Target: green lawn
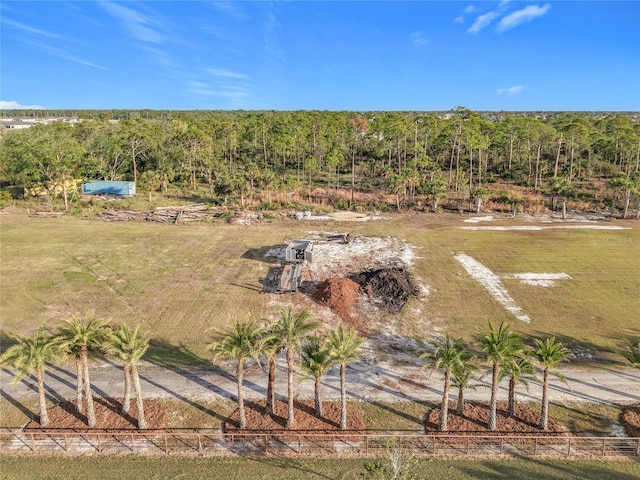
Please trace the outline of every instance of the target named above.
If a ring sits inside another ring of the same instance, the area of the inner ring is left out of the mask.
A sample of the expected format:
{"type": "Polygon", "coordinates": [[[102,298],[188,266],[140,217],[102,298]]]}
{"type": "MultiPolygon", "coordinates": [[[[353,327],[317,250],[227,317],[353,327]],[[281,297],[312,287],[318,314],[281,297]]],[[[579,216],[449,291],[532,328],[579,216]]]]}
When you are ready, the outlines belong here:
{"type": "MultiPolygon", "coordinates": [[[[57,218],[34,218],[16,212],[0,215],[0,299],[3,334],[34,331],[42,320],[53,326],[72,313],[95,309],[97,315],[141,325],[152,332],[153,346],[148,355],[165,364],[193,365],[208,362],[209,356],[204,347],[208,338],[208,330],[249,314],[272,317],[278,310],[271,295],[261,295],[258,279],[265,275],[269,265],[255,251],[308,235],[310,231],[350,231],[360,236],[394,236],[413,245],[417,257],[410,271],[430,292],[427,296],[411,300],[397,320],[402,334],[422,337],[445,331],[471,340],[477,327],[485,327],[487,320],[513,322],[513,328],[529,336],[555,335],[576,353],[573,363],[614,363],[621,360],[613,351],[624,338],[640,336],[640,321],[634,313],[640,309],[640,225],[635,221],[619,222],[630,230],[468,231],[462,217],[447,215],[405,214],[365,223],[273,221],[253,226],[231,225],[221,221],[173,226],[149,222],[105,222],[69,216],[57,218]],[[461,251],[473,257],[499,276],[524,272],[566,273],[573,278],[551,288],[527,286],[516,280],[503,280],[510,294],[533,320],[529,325],[516,320],[467,274],[453,256],[461,251]]],[[[286,303],[291,297],[282,296],[274,300],[286,303]]]]}
{"type": "MultiPolygon", "coordinates": [[[[260,458],[234,458],[141,456],[109,457],[55,457],[30,455],[20,456],[0,455],[1,477],[7,480],[63,479],[89,475],[93,479],[174,479],[178,478],[201,479],[224,478],[230,480],[340,479],[347,480],[362,479],[365,472],[365,465],[373,460],[352,459],[260,458]]],[[[592,480],[636,480],[640,475],[640,462],[633,460],[622,461],[521,459],[511,458],[487,460],[449,459],[427,459],[419,459],[411,471],[418,479],[489,479],[592,480]]]]}

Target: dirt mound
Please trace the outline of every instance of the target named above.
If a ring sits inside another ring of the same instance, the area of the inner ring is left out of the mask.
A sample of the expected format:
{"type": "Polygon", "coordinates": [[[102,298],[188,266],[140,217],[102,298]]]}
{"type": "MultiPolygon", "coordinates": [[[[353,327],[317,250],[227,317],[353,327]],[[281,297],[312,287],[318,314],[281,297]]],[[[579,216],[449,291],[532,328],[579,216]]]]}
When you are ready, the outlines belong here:
{"type": "Polygon", "coordinates": [[[506,403],[499,402],[497,410],[497,426],[496,431],[492,432],[487,429],[489,417],[489,404],[466,402],[463,415],[457,415],[455,406],[450,406],[448,417],[448,432],[438,432],[440,407],[433,408],[429,413],[425,421],[425,434],[443,434],[488,435],[522,435],[527,436],[531,435],[540,436],[558,437],[564,435],[562,427],[558,422],[550,418],[548,422],[548,430],[542,430],[538,427],[540,416],[540,412],[526,405],[520,404],[516,405],[515,417],[509,417],[506,403]]]}
{"type": "Polygon", "coordinates": [[[621,416],[621,422],[624,427],[627,434],[632,437],[640,437],[640,402],[635,404],[629,405],[624,407],[621,416]]]}
{"type": "Polygon", "coordinates": [[[398,313],[412,295],[417,295],[418,291],[412,282],[409,272],[403,268],[383,268],[381,269],[364,271],[354,276],[353,280],[358,283],[371,300],[381,308],[390,313],[398,313]]]}
{"type": "MultiPolygon", "coordinates": [[[[124,430],[137,430],[137,406],[135,400],[132,400],[130,409],[128,414],[121,414],[122,399],[106,398],[94,398],[94,407],[97,421],[95,429],[124,430]]],[[[26,431],[54,429],[89,429],[86,414],[86,406],[82,414],[76,411],[76,401],[69,401],[48,409],[50,422],[45,429],[35,420],[30,421],[25,427],[26,431]]],[[[165,405],[158,400],[144,400],[144,409],[148,429],[159,429],[165,427],[168,415],[165,405]]]]}
{"type": "Polygon", "coordinates": [[[351,323],[354,321],[350,314],[350,309],[355,305],[360,288],[359,284],[347,278],[331,278],[319,285],[314,295],[314,299],[321,305],[329,307],[333,312],[345,321],[351,323]]]}

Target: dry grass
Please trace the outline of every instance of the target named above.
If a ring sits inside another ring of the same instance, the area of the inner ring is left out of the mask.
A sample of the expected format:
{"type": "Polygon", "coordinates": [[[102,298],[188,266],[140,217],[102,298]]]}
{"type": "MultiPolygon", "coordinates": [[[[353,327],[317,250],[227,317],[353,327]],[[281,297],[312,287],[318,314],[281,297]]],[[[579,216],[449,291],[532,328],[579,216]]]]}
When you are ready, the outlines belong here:
{"type": "Polygon", "coordinates": [[[371,222],[301,222],[278,220],[253,226],[229,225],[223,221],[175,226],[145,222],[109,223],[66,216],[53,219],[33,218],[17,211],[0,216],[2,332],[8,333],[33,331],[42,320],[53,326],[72,313],[94,309],[99,316],[141,325],[151,332],[155,342],[149,355],[160,364],[197,365],[209,360],[205,347],[210,329],[225,325],[232,318],[274,316],[277,303],[291,301],[291,296],[260,295],[259,278],[265,275],[269,266],[260,255],[260,249],[285,243],[288,239],[303,238],[311,231],[350,231],[358,235],[396,237],[414,246],[416,257],[411,273],[430,293],[410,301],[394,323],[399,334],[423,337],[448,332],[471,340],[477,327],[485,327],[487,320],[512,322],[518,331],[531,336],[556,335],[578,354],[576,361],[618,362],[619,358],[612,352],[623,338],[640,335],[640,326],[628,313],[638,311],[640,232],[637,222],[624,222],[632,230],[558,230],[497,232],[462,230],[464,216],[441,214],[396,214],[371,222]],[[554,288],[525,286],[514,280],[504,280],[510,294],[533,320],[528,326],[514,319],[478,285],[452,256],[460,251],[472,256],[500,275],[522,272],[566,272],[573,278],[554,288]]]}

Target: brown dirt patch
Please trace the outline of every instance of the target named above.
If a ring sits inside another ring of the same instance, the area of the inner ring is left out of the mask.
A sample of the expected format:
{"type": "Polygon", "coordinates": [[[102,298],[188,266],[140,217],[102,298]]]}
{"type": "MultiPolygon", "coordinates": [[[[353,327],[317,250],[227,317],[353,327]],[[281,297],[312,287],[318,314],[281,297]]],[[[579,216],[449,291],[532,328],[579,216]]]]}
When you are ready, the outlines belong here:
{"type": "Polygon", "coordinates": [[[410,297],[418,294],[418,290],[412,281],[408,270],[401,268],[383,268],[381,269],[365,271],[355,275],[353,279],[361,286],[363,292],[367,294],[373,304],[390,313],[398,313],[406,303],[410,297]]]}
{"type": "Polygon", "coordinates": [[[564,437],[564,430],[558,422],[550,418],[548,422],[548,428],[545,432],[538,427],[540,415],[538,411],[526,405],[517,404],[514,418],[509,416],[506,403],[498,403],[497,414],[497,426],[496,431],[490,432],[487,427],[489,418],[489,404],[481,403],[465,402],[464,415],[457,415],[454,404],[449,410],[448,419],[448,432],[438,432],[440,408],[436,407],[429,412],[424,424],[426,434],[452,434],[463,433],[467,435],[513,435],[555,437],[564,437]]]}
{"type": "MultiPolygon", "coordinates": [[[[345,431],[340,431],[341,406],[339,402],[323,402],[323,418],[315,417],[314,401],[295,401],[294,406],[294,416],[296,421],[295,434],[319,434],[328,433],[333,434],[345,431]]],[[[287,402],[277,400],[274,406],[275,415],[269,415],[266,411],[265,401],[260,402],[246,402],[245,409],[247,428],[242,432],[249,433],[291,433],[291,430],[286,430],[286,423],[288,407],[287,402]]],[[[346,433],[363,432],[366,428],[366,424],[363,418],[356,412],[348,411],[347,416],[347,428],[346,433]]],[[[236,409],[224,424],[224,433],[239,432],[239,413],[236,409]]]]}
{"type": "Polygon", "coordinates": [[[631,437],[640,437],[640,402],[635,404],[629,405],[624,407],[621,414],[621,422],[627,434],[631,437]]]}
{"type": "MultiPolygon", "coordinates": [[[[129,413],[125,415],[121,414],[122,399],[106,398],[95,398],[94,403],[97,423],[93,429],[124,430],[137,430],[137,407],[136,402],[132,401],[129,413]]],[[[86,406],[82,413],[76,412],[76,401],[69,401],[48,409],[50,421],[46,428],[41,427],[39,421],[33,420],[26,425],[25,431],[71,430],[84,430],[89,429],[86,414],[86,406]]],[[[156,400],[144,400],[144,409],[148,429],[160,429],[165,427],[168,415],[166,408],[163,404],[156,400]]]]}
{"type": "Polygon", "coordinates": [[[314,295],[314,299],[321,305],[328,307],[345,322],[353,324],[356,320],[350,315],[351,309],[355,304],[360,290],[360,285],[352,280],[345,278],[332,278],[320,283],[314,295]]]}

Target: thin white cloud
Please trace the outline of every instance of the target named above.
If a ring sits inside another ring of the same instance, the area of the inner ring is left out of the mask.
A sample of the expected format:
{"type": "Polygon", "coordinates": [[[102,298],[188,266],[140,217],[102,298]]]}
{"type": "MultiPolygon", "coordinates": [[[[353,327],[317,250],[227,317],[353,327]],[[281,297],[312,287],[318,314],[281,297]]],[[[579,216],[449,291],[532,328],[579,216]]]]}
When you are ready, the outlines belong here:
{"type": "Polygon", "coordinates": [[[429,41],[425,36],[424,32],[420,31],[416,31],[416,32],[411,33],[411,39],[414,46],[422,46],[426,45],[430,42],[429,41]]]}
{"type": "Polygon", "coordinates": [[[2,18],[2,24],[3,24],[28,35],[33,36],[68,40],[62,36],[58,34],[47,31],[40,29],[18,22],[6,18],[2,18]]]}
{"type": "Polygon", "coordinates": [[[224,77],[228,78],[245,79],[249,77],[245,74],[224,69],[206,68],[203,70],[214,77],[224,77]]]}
{"type": "Polygon", "coordinates": [[[466,30],[470,33],[477,33],[484,28],[491,24],[500,14],[496,11],[492,11],[478,16],[472,25],[466,30]]]}
{"type": "Polygon", "coordinates": [[[500,95],[514,95],[519,93],[525,88],[521,85],[517,85],[507,88],[501,88],[497,89],[497,94],[500,95]]]}
{"type": "Polygon", "coordinates": [[[278,28],[280,24],[274,12],[270,11],[266,15],[264,26],[264,40],[265,38],[264,50],[268,57],[280,61],[285,61],[285,55],[283,50],[279,43],[278,34],[278,28]]]}
{"type": "Polygon", "coordinates": [[[236,2],[232,2],[226,1],[224,2],[209,2],[214,8],[223,13],[234,18],[242,20],[248,18],[245,12],[244,12],[239,8],[239,4],[236,2]]]}
{"type": "Polygon", "coordinates": [[[23,105],[15,101],[6,101],[0,100],[0,110],[24,110],[31,109],[40,110],[44,110],[47,108],[39,105],[23,105]]]}
{"type": "Polygon", "coordinates": [[[73,52],[67,49],[60,48],[34,40],[29,40],[24,43],[30,45],[44,53],[78,64],[102,70],[109,70],[109,68],[85,60],[73,52]]]}
{"type": "Polygon", "coordinates": [[[542,6],[530,5],[520,10],[514,12],[502,18],[497,28],[497,31],[501,32],[531,21],[546,14],[551,7],[549,3],[542,6]]]}
{"type": "Polygon", "coordinates": [[[468,5],[459,16],[454,19],[454,23],[459,23],[461,24],[465,22],[465,16],[468,14],[473,13],[476,9],[474,5],[468,5]]]}
{"type": "Polygon", "coordinates": [[[100,5],[109,13],[124,24],[130,36],[137,40],[144,42],[159,44],[164,42],[163,34],[161,32],[161,26],[159,22],[151,17],[140,12],[111,2],[101,2],[100,5]]]}

